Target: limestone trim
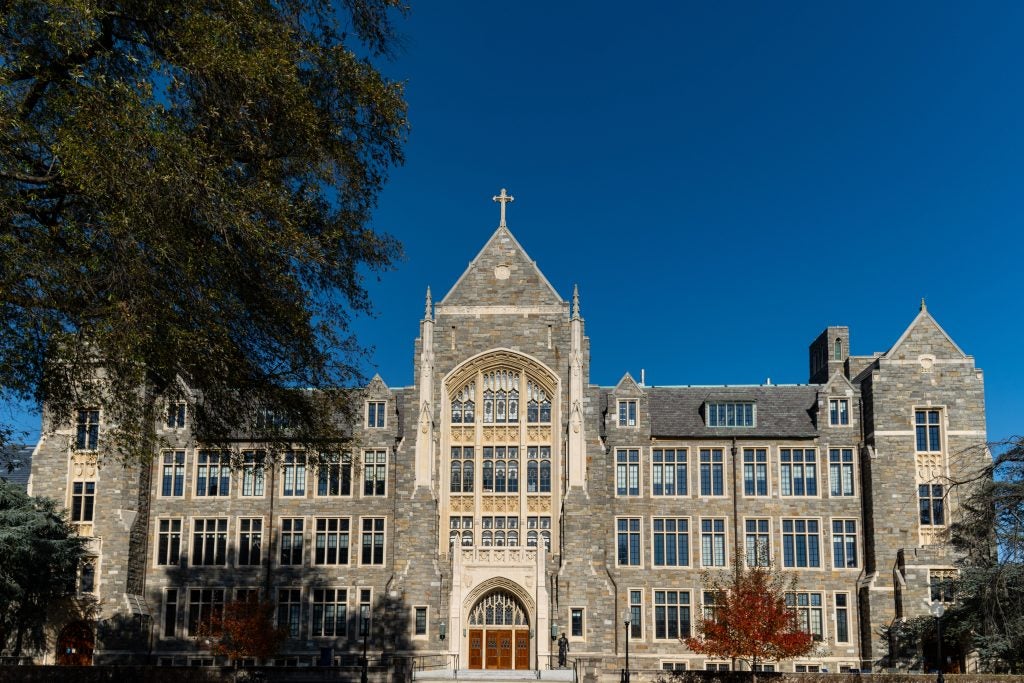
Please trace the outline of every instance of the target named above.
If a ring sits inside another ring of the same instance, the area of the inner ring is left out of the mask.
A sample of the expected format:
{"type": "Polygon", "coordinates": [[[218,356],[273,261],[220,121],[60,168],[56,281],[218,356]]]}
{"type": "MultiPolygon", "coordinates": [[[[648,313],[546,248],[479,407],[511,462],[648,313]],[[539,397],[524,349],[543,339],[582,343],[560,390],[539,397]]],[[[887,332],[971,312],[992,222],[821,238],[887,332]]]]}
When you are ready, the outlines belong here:
{"type": "Polygon", "coordinates": [[[479,317],[485,315],[513,315],[525,317],[531,315],[561,315],[565,313],[566,304],[557,305],[525,306],[499,305],[482,305],[478,306],[464,305],[460,306],[450,305],[438,305],[435,310],[438,315],[463,315],[479,317]]]}
{"type": "Polygon", "coordinates": [[[479,373],[502,366],[518,367],[540,384],[554,400],[559,395],[557,391],[559,382],[557,373],[541,361],[527,354],[507,348],[500,347],[485,351],[468,358],[447,374],[443,379],[443,385],[451,395],[458,391],[479,373]]]}
{"type": "Polygon", "coordinates": [[[522,606],[525,611],[528,624],[532,626],[535,625],[536,603],[528,591],[515,581],[504,577],[495,577],[482,582],[468,592],[463,602],[463,608],[466,615],[466,621],[468,625],[468,616],[477,604],[492,593],[503,592],[511,594],[522,606]]]}

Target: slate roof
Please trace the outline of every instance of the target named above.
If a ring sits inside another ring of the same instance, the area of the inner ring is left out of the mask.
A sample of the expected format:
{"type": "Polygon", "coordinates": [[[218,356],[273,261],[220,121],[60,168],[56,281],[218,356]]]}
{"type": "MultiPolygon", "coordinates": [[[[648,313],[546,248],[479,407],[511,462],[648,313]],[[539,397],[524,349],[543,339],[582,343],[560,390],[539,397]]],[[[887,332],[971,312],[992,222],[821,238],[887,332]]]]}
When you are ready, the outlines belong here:
{"type": "Polygon", "coordinates": [[[33,447],[26,445],[9,445],[0,456],[0,478],[17,485],[26,490],[31,470],[33,447]],[[8,471],[8,464],[16,465],[13,470],[8,471]]]}
{"type": "Polygon", "coordinates": [[[727,438],[737,437],[810,438],[818,435],[815,419],[818,385],[767,385],[763,386],[717,386],[649,387],[644,390],[648,395],[652,437],[704,437],[727,438]],[[705,423],[703,406],[706,401],[754,401],[756,405],[756,426],[749,428],[708,428],[705,423]]]}

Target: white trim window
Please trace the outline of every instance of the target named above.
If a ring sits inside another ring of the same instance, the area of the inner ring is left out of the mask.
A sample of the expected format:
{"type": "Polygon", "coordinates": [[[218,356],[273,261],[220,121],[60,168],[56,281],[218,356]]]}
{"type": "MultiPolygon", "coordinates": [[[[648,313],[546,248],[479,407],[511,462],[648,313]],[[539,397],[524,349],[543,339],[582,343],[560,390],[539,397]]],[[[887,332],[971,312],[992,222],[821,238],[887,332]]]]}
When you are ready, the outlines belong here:
{"type": "Polygon", "coordinates": [[[771,560],[770,520],[765,518],[745,519],[745,558],[747,567],[770,567],[771,560]]]}
{"type": "Polygon", "coordinates": [[[915,440],[917,452],[942,452],[941,418],[943,412],[938,409],[920,409],[915,411],[915,440]]]}
{"type": "Polygon", "coordinates": [[[700,463],[699,467],[700,483],[700,496],[725,496],[724,450],[720,448],[701,448],[700,453],[700,463]]]}
{"type": "Polygon", "coordinates": [[[197,470],[195,486],[195,495],[199,497],[221,497],[230,495],[230,451],[200,450],[197,456],[197,470]]]}
{"type": "Polygon", "coordinates": [[[857,539],[857,521],[853,519],[832,519],[833,568],[838,569],[854,569],[858,567],[857,539]]]}
{"type": "Polygon", "coordinates": [[[363,453],[364,466],[363,491],[363,497],[382,496],[386,495],[387,469],[387,450],[368,450],[363,453]]]}
{"type": "Polygon", "coordinates": [[[387,401],[368,401],[366,405],[366,426],[369,428],[386,428],[386,413],[387,401]]]}
{"type": "Polygon", "coordinates": [[[180,497],[184,496],[185,472],[185,451],[179,450],[177,451],[163,451],[162,456],[160,497],[180,497]]]}
{"type": "Polygon", "coordinates": [[[701,518],[701,561],[703,567],[723,567],[727,566],[726,541],[726,518],[701,518]]]}
{"type": "Polygon", "coordinates": [[[854,453],[852,448],[831,448],[829,452],[829,489],[831,497],[850,497],[855,495],[855,489],[854,478],[855,470],[854,453]]]}
{"type": "Polygon", "coordinates": [[[617,402],[618,422],[618,427],[636,427],[638,424],[638,401],[635,399],[624,399],[617,402]]]}
{"type": "Polygon", "coordinates": [[[347,620],[347,590],[343,588],[313,588],[311,599],[312,625],[311,637],[343,638],[346,634],[347,620]]]}
{"type": "Polygon", "coordinates": [[[277,623],[278,627],[285,630],[290,638],[299,638],[301,630],[301,588],[282,588],[277,589],[278,596],[277,607],[277,623]]]}
{"type": "Polygon", "coordinates": [[[313,565],[349,565],[350,525],[350,519],[346,517],[317,517],[315,521],[315,532],[313,565]]]}
{"type": "Polygon", "coordinates": [[[166,429],[180,429],[185,427],[186,421],[187,404],[183,401],[168,402],[165,424],[166,429]]]}
{"type": "Polygon", "coordinates": [[[801,519],[782,519],[783,566],[787,568],[821,568],[820,545],[820,522],[816,519],[801,519]]]}
{"type": "Polygon", "coordinates": [[[654,615],[654,640],[677,640],[690,637],[691,633],[691,596],[690,591],[682,590],[669,590],[655,589],[653,593],[654,615]]]}
{"type": "Polygon", "coordinates": [[[228,521],[226,518],[192,519],[193,532],[191,566],[226,566],[228,521]]]}
{"type": "Polygon", "coordinates": [[[622,566],[642,566],[641,525],[641,517],[636,517],[616,518],[617,540],[617,565],[622,566]]]}
{"type": "Polygon", "coordinates": [[[386,520],[382,517],[366,517],[361,519],[361,552],[360,565],[385,565],[385,546],[386,520]]]}
{"type": "Polygon", "coordinates": [[[640,449],[616,449],[616,496],[640,496],[640,449]]]}
{"type": "Polygon", "coordinates": [[[686,448],[654,448],[652,452],[652,496],[688,496],[688,464],[687,459],[688,453],[686,448]]]}
{"type": "Polygon", "coordinates": [[[652,550],[654,567],[686,567],[690,565],[689,554],[690,540],[689,533],[689,518],[668,518],[654,517],[652,522],[653,546],[652,550]]]}
{"type": "Polygon", "coordinates": [[[814,497],[818,495],[816,450],[812,448],[781,448],[780,456],[781,496],[801,496],[814,497]]]}
{"type": "Polygon", "coordinates": [[[256,518],[239,518],[239,536],[237,560],[237,566],[258,566],[262,561],[263,520],[260,516],[256,518]]]}
{"type": "Polygon", "coordinates": [[[767,448],[743,448],[743,463],[744,495],[750,497],[764,497],[769,495],[768,466],[767,448]]]}
{"type": "Polygon", "coordinates": [[[156,561],[157,566],[173,566],[179,564],[182,532],[182,519],[178,518],[157,520],[158,538],[156,561]]]}
{"type": "Polygon", "coordinates": [[[850,423],[849,399],[842,398],[842,399],[837,398],[835,399],[829,399],[829,422],[830,426],[848,426],[850,423]]]}
{"type": "Polygon", "coordinates": [[[243,478],[241,496],[246,497],[263,497],[265,489],[265,463],[266,459],[264,451],[250,451],[242,452],[242,474],[243,478]]]}
{"type": "Polygon", "coordinates": [[[798,625],[801,630],[811,635],[813,640],[819,642],[824,640],[824,626],[822,592],[786,592],[785,597],[785,602],[788,607],[793,610],[797,618],[798,625]]]}
{"type": "Polygon", "coordinates": [[[75,450],[80,451],[94,451],[98,449],[99,410],[94,408],[78,409],[76,419],[76,431],[75,450]]]}

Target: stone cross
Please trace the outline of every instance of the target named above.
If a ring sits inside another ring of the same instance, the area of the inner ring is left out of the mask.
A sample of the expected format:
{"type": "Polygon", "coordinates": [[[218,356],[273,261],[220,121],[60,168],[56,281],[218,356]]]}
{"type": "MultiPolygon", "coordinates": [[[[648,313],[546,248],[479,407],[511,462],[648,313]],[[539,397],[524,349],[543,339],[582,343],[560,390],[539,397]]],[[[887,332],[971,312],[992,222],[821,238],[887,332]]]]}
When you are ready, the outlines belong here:
{"type": "Polygon", "coordinates": [[[500,213],[500,222],[499,227],[506,227],[506,203],[514,201],[514,197],[507,194],[506,189],[502,187],[500,194],[492,198],[494,202],[499,202],[501,206],[500,213]]]}

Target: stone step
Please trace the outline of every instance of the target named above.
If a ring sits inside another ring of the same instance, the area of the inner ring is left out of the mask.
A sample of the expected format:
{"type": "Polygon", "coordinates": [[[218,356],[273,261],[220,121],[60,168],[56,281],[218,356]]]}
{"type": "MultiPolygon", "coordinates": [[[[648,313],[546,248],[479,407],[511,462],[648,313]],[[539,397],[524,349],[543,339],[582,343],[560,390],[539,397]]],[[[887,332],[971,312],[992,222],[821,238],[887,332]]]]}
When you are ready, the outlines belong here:
{"type": "Polygon", "coordinates": [[[449,669],[433,669],[414,672],[413,679],[419,681],[435,681],[449,680],[472,681],[485,681],[489,683],[513,683],[536,680],[562,682],[573,682],[573,669],[545,670],[471,670],[461,669],[456,671],[449,669]]]}

